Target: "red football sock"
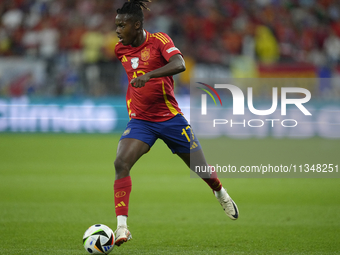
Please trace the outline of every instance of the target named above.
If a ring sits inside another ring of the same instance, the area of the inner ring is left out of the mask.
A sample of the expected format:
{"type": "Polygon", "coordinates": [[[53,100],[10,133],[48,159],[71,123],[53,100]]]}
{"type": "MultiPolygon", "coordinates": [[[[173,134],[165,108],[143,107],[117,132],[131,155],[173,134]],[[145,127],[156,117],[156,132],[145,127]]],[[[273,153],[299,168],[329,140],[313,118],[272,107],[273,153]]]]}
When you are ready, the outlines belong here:
{"type": "Polygon", "coordinates": [[[114,181],[114,192],[115,208],[116,216],[123,215],[129,216],[128,215],[128,211],[129,199],[131,191],[132,184],[130,175],[128,176],[114,181]]]}
{"type": "MultiPolygon", "coordinates": [[[[220,181],[217,176],[217,174],[214,170],[211,174],[210,178],[209,179],[207,178],[202,179],[209,185],[212,190],[216,191],[220,191],[222,187],[222,183],[220,181]]],[[[212,165],[211,167],[213,168],[212,165]]]]}

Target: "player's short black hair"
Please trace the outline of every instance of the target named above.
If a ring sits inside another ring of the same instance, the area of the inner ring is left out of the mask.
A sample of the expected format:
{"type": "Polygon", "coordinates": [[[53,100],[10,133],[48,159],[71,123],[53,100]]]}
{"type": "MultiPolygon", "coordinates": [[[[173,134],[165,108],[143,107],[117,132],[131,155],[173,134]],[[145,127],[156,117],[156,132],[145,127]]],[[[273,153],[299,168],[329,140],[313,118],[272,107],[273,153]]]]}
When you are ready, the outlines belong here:
{"type": "Polygon", "coordinates": [[[143,9],[145,9],[149,10],[149,8],[147,8],[146,3],[151,2],[151,0],[128,0],[128,2],[125,2],[123,6],[121,8],[117,9],[117,14],[127,14],[132,16],[136,21],[140,21],[143,25],[144,16],[143,13],[143,9]]]}

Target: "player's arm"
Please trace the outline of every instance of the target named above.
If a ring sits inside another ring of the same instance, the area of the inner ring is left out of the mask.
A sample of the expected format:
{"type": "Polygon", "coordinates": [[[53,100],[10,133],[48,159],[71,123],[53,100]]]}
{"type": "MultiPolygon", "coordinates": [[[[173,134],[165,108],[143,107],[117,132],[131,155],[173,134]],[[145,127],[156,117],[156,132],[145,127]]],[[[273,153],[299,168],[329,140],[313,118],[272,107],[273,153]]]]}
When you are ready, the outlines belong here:
{"type": "Polygon", "coordinates": [[[136,78],[132,79],[130,83],[134,87],[139,88],[145,86],[145,83],[149,81],[152,78],[171,76],[177,74],[186,70],[184,58],[179,54],[174,54],[176,55],[171,56],[168,63],[162,67],[159,68],[145,74],[136,78]]]}

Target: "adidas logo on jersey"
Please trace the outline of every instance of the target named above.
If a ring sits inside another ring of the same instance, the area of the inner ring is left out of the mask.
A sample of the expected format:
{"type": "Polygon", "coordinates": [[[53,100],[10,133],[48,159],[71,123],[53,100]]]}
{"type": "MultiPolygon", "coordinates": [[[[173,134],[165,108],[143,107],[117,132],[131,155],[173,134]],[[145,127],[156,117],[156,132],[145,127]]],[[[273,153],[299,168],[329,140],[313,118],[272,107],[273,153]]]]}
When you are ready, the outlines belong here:
{"type": "Polygon", "coordinates": [[[122,63],[127,62],[127,58],[124,56],[126,55],[124,55],[121,60],[122,63]]]}

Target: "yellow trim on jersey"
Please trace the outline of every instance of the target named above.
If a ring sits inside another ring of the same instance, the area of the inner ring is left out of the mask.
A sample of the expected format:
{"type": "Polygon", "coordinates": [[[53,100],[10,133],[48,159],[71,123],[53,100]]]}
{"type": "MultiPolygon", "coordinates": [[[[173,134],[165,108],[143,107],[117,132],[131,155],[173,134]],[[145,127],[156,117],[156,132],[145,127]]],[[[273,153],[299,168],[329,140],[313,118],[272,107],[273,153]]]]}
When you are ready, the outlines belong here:
{"type": "Polygon", "coordinates": [[[161,33],[157,33],[158,36],[162,38],[163,38],[163,39],[166,43],[171,42],[167,39],[169,38],[167,38],[161,33]]]}
{"type": "Polygon", "coordinates": [[[178,113],[178,112],[170,102],[168,101],[167,96],[164,85],[164,81],[162,81],[162,85],[163,95],[165,102],[168,108],[173,115],[177,115],[178,113]]]}
{"type": "Polygon", "coordinates": [[[158,39],[164,44],[168,43],[169,41],[165,36],[159,33],[154,33],[156,34],[151,34],[151,36],[156,38],[158,39]]]}
{"type": "Polygon", "coordinates": [[[153,37],[157,38],[158,39],[164,44],[166,44],[164,40],[161,39],[161,38],[154,34],[153,37]]]}
{"type": "Polygon", "coordinates": [[[130,119],[131,119],[130,115],[131,113],[130,104],[132,99],[130,99],[127,101],[128,113],[130,119]]]}
{"type": "Polygon", "coordinates": [[[149,33],[147,31],[146,33],[147,37],[146,38],[146,43],[148,41],[149,37],[149,33]]]}

